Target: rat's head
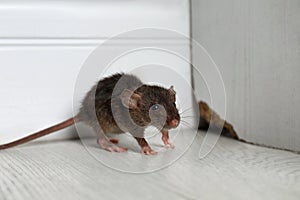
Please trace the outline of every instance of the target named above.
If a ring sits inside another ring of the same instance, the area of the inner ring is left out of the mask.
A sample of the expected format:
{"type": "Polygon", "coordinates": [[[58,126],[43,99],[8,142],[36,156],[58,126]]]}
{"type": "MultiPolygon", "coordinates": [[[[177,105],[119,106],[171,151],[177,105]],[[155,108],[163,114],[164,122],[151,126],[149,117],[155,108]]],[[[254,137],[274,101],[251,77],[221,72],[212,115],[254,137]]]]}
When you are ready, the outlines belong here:
{"type": "Polygon", "coordinates": [[[132,119],[136,124],[141,125],[151,125],[155,126],[160,129],[170,129],[175,128],[179,125],[180,119],[179,113],[175,103],[176,99],[176,93],[172,86],[168,89],[163,88],[159,86],[143,85],[134,91],[124,90],[121,96],[121,100],[124,106],[128,108],[132,119]]]}

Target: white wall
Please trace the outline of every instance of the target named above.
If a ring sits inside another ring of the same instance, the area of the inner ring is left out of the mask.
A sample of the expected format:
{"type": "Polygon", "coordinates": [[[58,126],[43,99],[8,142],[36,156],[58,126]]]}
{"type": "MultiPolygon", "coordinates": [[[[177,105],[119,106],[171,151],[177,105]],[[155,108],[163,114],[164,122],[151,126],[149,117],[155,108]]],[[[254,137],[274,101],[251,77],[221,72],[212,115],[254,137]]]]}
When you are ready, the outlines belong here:
{"type": "MultiPolygon", "coordinates": [[[[232,122],[238,133],[244,139],[258,143],[278,147],[296,150],[300,151],[300,78],[300,0],[229,0],[225,1],[209,0],[192,0],[193,37],[206,48],[220,69],[224,80],[227,94],[227,119],[232,122]]],[[[202,93],[202,98],[209,102],[209,98],[203,83],[197,79],[196,86],[202,93]]],[[[197,59],[197,55],[193,55],[195,64],[201,66],[201,60],[197,59]]]]}
{"type": "MultiPolygon", "coordinates": [[[[72,116],[72,99],[76,78],[82,65],[90,53],[96,48],[98,44],[103,43],[106,39],[122,32],[138,28],[151,27],[174,30],[189,36],[189,17],[187,0],[141,0],[137,1],[131,0],[113,1],[109,0],[81,1],[43,1],[27,0],[25,1],[10,1],[0,2],[0,87],[1,109],[0,116],[1,120],[0,129],[0,143],[8,142],[66,119],[72,116]]],[[[160,45],[176,49],[189,57],[189,43],[167,35],[152,35],[146,33],[116,40],[116,45],[106,47],[108,52],[112,49],[123,48],[133,43],[154,41],[160,45]]],[[[189,65],[180,63],[173,63],[175,69],[189,79],[190,75],[189,65]]],[[[69,129],[56,134],[52,137],[59,138],[75,132],[69,129]]]]}

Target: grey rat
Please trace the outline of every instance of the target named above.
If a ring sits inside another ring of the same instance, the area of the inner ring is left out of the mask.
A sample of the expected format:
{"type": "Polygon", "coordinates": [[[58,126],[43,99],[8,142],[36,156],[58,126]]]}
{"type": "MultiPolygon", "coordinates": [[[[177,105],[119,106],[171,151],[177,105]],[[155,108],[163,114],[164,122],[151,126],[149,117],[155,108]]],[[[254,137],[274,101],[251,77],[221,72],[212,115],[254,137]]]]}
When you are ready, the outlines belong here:
{"type": "Polygon", "coordinates": [[[162,134],[163,143],[168,147],[174,147],[169,140],[168,130],[177,127],[180,122],[180,116],[176,104],[176,93],[172,86],[168,89],[159,86],[143,84],[136,76],[127,74],[115,74],[105,78],[96,83],[86,95],[83,101],[79,112],[76,116],[58,124],[23,138],[6,144],[0,145],[0,149],[4,149],[19,145],[59,130],[72,125],[76,122],[81,122],[93,128],[97,136],[97,143],[104,149],[111,152],[122,152],[127,151],[127,148],[117,146],[118,141],[114,139],[109,140],[106,136],[106,133],[122,133],[127,132],[131,133],[141,147],[142,153],[147,155],[158,153],[153,151],[147,142],[144,137],[144,132],[145,128],[151,125],[156,126],[162,134]]]}

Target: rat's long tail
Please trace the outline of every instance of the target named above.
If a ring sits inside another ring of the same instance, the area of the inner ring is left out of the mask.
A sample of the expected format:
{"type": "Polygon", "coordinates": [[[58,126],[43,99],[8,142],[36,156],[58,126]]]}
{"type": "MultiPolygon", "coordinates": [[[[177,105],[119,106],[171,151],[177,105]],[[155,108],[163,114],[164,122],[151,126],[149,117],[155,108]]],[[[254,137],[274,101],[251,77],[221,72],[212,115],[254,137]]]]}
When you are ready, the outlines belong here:
{"type": "Polygon", "coordinates": [[[6,144],[0,145],[0,150],[3,149],[5,149],[19,145],[30,141],[41,137],[51,133],[65,128],[72,125],[77,121],[79,121],[77,116],[76,116],[67,120],[55,125],[45,129],[37,132],[25,137],[12,142],[6,144]]]}

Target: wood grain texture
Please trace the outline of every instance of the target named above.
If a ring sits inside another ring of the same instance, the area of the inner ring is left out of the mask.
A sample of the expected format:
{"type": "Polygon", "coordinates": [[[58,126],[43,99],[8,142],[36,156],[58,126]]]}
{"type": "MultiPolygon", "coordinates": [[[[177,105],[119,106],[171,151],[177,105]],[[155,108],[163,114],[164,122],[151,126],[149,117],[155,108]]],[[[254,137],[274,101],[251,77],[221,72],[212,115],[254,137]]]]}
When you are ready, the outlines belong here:
{"type": "MultiPolygon", "coordinates": [[[[198,151],[203,138],[203,133],[197,135],[193,144],[186,154],[167,168],[149,174],[131,174],[123,173],[110,169],[94,159],[77,140],[70,141],[38,142],[25,145],[17,148],[6,150],[0,152],[0,199],[6,200],[33,199],[112,199],[232,199],[299,199],[300,193],[300,156],[289,152],[282,151],[248,145],[225,138],[221,138],[211,153],[203,159],[198,160],[198,151]]],[[[129,165],[131,159],[142,159],[140,155],[130,151],[122,155],[128,158],[129,165]]],[[[111,154],[113,160],[115,155],[111,154]]]]}

